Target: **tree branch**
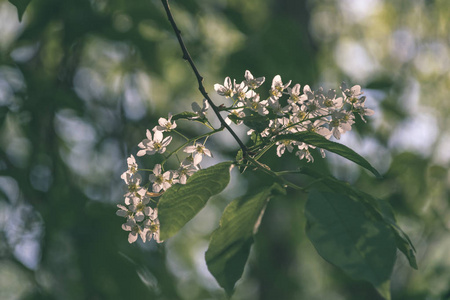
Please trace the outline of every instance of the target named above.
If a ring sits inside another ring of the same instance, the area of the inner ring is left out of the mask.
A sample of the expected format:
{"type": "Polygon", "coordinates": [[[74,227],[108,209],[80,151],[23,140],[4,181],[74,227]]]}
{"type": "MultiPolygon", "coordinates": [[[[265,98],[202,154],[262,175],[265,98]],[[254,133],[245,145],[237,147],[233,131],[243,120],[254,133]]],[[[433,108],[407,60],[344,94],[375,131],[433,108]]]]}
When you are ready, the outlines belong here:
{"type": "Polygon", "coordinates": [[[186,47],[182,38],[181,33],[176,24],[170,9],[169,5],[168,0],[161,0],[167,14],[168,18],[175,33],[183,53],[183,59],[187,61],[190,65],[197,79],[199,87],[198,88],[202,95],[206,99],[216,115],[220,122],[222,126],[226,128],[237,142],[242,150],[244,157],[247,157],[247,149],[243,143],[236,134],[231,128],[224,120],[220,113],[219,109],[213,102],[210,98],[205,89],[203,85],[203,78],[200,74],[191,57],[186,47]]]}

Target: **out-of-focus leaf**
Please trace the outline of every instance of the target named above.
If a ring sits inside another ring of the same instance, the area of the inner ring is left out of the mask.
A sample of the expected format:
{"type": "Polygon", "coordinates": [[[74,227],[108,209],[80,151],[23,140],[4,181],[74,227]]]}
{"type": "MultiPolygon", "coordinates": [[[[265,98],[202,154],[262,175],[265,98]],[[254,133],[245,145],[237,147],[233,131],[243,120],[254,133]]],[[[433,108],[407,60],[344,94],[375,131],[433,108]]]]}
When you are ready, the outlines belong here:
{"type": "Polygon", "coordinates": [[[305,131],[292,134],[288,134],[276,136],[275,139],[276,141],[287,140],[293,140],[301,142],[321,148],[337,154],[352,161],[361,166],[372,172],[376,177],[382,177],[379,173],[368,161],[351,149],[344,145],[334,142],[328,140],[324,137],[318,134],[313,132],[309,132],[305,131]]]}
{"type": "Polygon", "coordinates": [[[273,191],[285,190],[276,183],[269,187],[264,189],[254,195],[246,195],[232,201],[226,208],[221,218],[219,227],[212,233],[210,244],[205,256],[208,268],[220,285],[224,288],[228,295],[232,294],[237,280],[241,277],[249,254],[250,248],[253,242],[253,235],[256,233],[261,221],[267,203],[273,191]]]}
{"type": "Polygon", "coordinates": [[[390,299],[389,290],[389,281],[396,258],[396,243],[394,234],[388,224],[376,216],[363,204],[344,194],[333,193],[314,190],[309,194],[305,209],[305,213],[307,220],[307,234],[319,254],[326,260],[340,268],[351,277],[357,280],[365,280],[371,283],[386,299],[390,299]]]}
{"type": "Polygon", "coordinates": [[[224,162],[199,171],[190,177],[185,185],[177,184],[168,189],[159,200],[158,207],[158,214],[160,222],[160,234],[162,241],[174,235],[205,206],[210,197],[219,193],[228,185],[230,178],[230,170],[231,162],[224,162]]]}
{"type": "Polygon", "coordinates": [[[22,21],[22,17],[27,7],[31,1],[32,0],[9,0],[9,2],[13,4],[17,8],[19,21],[22,21]]]}

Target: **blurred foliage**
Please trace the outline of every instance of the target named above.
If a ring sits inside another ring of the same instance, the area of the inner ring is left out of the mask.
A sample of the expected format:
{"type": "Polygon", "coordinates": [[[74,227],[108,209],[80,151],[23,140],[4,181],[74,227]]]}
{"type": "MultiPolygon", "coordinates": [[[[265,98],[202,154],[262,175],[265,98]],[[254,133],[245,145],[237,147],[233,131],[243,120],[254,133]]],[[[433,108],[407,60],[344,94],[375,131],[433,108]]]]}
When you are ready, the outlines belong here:
{"type": "MultiPolygon", "coordinates": [[[[191,71],[181,57],[181,52],[159,1],[82,0],[72,1],[32,0],[19,24],[16,8],[6,0],[0,2],[0,299],[225,299],[225,295],[205,268],[204,255],[211,232],[217,227],[220,213],[230,200],[271,181],[263,174],[249,173],[244,179],[234,172],[230,187],[213,201],[181,232],[164,244],[128,244],[119,218],[115,216],[115,205],[122,201],[123,187],[119,177],[126,166],[125,159],[159,117],[189,109],[190,102],[202,100],[191,71]]],[[[450,299],[450,228],[449,123],[450,49],[449,45],[450,7],[447,0],[296,1],[290,0],[189,0],[170,3],[191,54],[205,79],[205,85],[209,91],[226,76],[241,78],[246,69],[269,80],[276,74],[300,83],[337,88],[341,80],[362,85],[368,97],[367,105],[377,111],[367,124],[360,122],[354,131],[340,141],[367,158],[384,176],[380,181],[357,166],[331,155],[325,160],[317,159],[313,166],[324,173],[329,172],[380,198],[388,199],[394,207],[400,224],[410,236],[417,248],[419,271],[412,270],[401,256],[392,274],[394,299],[450,299]]],[[[250,261],[232,299],[381,299],[369,284],[353,281],[319,257],[305,235],[303,212],[305,195],[291,192],[270,202],[250,256],[250,261]]],[[[224,157],[231,157],[238,147],[225,133],[210,139],[212,149],[224,157]]],[[[301,165],[294,156],[272,162],[268,153],[265,163],[282,166],[301,165]]],[[[308,184],[308,178],[297,177],[297,184],[308,184]]],[[[212,95],[218,105],[225,99],[212,95]]]]}

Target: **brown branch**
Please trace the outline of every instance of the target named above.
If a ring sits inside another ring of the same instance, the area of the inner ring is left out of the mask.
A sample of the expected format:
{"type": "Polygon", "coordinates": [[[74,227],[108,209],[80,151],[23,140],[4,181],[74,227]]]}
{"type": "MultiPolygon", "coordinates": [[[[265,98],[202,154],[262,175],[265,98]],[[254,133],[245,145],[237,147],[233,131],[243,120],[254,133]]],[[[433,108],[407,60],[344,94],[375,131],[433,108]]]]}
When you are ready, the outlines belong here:
{"type": "Polygon", "coordinates": [[[181,32],[178,28],[172,15],[169,5],[168,0],[161,0],[167,14],[168,18],[175,33],[183,53],[183,59],[187,61],[190,65],[197,79],[199,87],[198,88],[202,95],[206,99],[216,115],[220,122],[222,127],[226,128],[237,142],[242,150],[243,154],[243,158],[247,156],[247,149],[243,143],[236,134],[231,128],[224,120],[220,113],[219,109],[213,102],[210,98],[205,89],[203,85],[203,78],[200,74],[191,57],[185,45],[181,35],[181,32]]]}

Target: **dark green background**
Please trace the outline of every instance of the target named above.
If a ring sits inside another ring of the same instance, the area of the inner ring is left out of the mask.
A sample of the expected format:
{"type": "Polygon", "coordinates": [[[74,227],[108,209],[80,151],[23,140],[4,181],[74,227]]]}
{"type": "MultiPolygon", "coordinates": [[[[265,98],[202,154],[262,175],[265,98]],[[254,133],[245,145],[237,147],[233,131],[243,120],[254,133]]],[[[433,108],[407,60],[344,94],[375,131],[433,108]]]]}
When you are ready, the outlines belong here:
{"type": "MultiPolygon", "coordinates": [[[[115,206],[123,201],[124,186],[119,176],[126,168],[126,157],[135,152],[147,129],[152,128],[160,117],[190,109],[190,102],[202,100],[193,74],[181,57],[181,52],[159,1],[81,0],[71,1],[33,0],[19,23],[15,6],[5,0],[1,0],[0,8],[0,299],[225,299],[225,295],[207,271],[203,256],[211,232],[217,226],[221,211],[230,200],[262,185],[271,185],[271,178],[249,172],[242,176],[234,172],[230,189],[212,200],[203,212],[176,236],[164,244],[127,244],[127,234],[119,228],[123,220],[115,215],[115,206]]],[[[419,271],[412,270],[400,254],[392,276],[393,299],[450,299],[450,229],[448,116],[450,111],[449,92],[450,51],[448,38],[450,15],[448,1],[359,1],[191,0],[172,2],[173,12],[193,57],[205,81],[205,86],[218,105],[228,101],[215,95],[212,86],[227,76],[241,80],[247,68],[256,76],[266,76],[266,89],[276,74],[304,85],[337,89],[341,81],[362,85],[368,96],[366,104],[377,112],[366,124],[358,121],[349,138],[341,140],[366,158],[384,174],[380,181],[357,166],[336,157],[322,161],[318,155],[313,166],[324,172],[329,172],[380,198],[388,199],[396,211],[399,223],[416,245],[419,271]]],[[[305,235],[303,209],[306,195],[290,191],[286,197],[277,197],[270,202],[242,280],[238,282],[234,299],[381,299],[369,284],[352,280],[320,258],[305,235]]],[[[217,160],[231,159],[238,147],[226,133],[209,141],[217,160]]],[[[274,160],[272,150],[262,161],[280,170],[303,164],[293,155],[274,160]]],[[[179,121],[184,133],[193,135],[199,128],[179,121]]],[[[305,184],[307,178],[291,177],[297,184],[305,184]]]]}

